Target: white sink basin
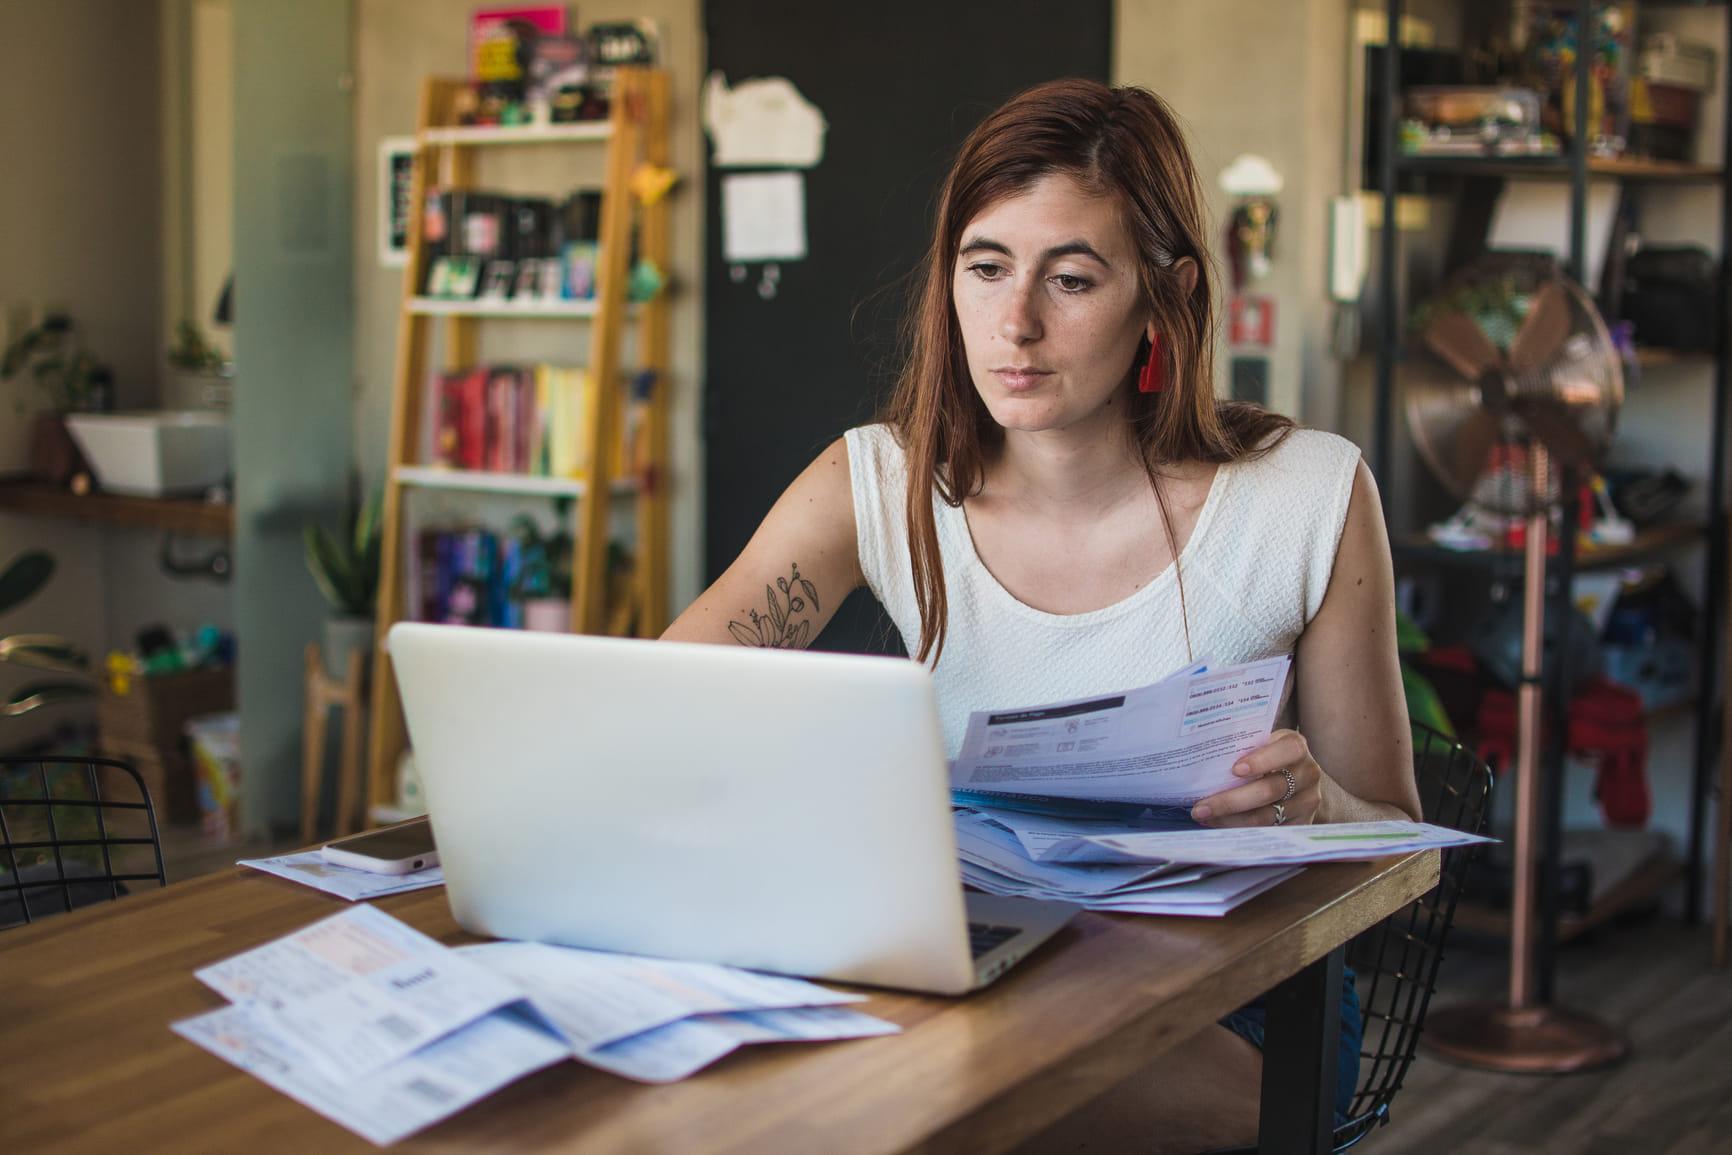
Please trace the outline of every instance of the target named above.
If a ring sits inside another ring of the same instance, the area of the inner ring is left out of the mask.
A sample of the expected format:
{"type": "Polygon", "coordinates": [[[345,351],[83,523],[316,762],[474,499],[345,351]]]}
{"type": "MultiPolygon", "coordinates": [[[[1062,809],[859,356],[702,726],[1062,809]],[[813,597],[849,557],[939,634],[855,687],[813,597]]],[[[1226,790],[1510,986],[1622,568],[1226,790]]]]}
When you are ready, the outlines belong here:
{"type": "Polygon", "coordinates": [[[93,469],[102,490],[124,495],[153,497],[185,493],[198,493],[225,480],[230,469],[230,431],[227,413],[186,410],[68,414],[65,424],[93,469]]]}

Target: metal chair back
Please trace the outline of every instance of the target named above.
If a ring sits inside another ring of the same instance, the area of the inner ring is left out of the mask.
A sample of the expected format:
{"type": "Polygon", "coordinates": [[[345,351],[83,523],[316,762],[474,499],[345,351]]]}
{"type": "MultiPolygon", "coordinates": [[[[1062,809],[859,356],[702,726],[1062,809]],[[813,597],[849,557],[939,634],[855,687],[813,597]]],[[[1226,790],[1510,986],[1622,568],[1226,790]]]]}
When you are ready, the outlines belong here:
{"type": "MultiPolygon", "coordinates": [[[[1334,1152],[1345,1151],[1389,1118],[1390,1103],[1400,1089],[1415,1054],[1463,882],[1477,846],[1444,850],[1439,883],[1433,890],[1356,937],[1348,946],[1347,962],[1357,971],[1364,1027],[1359,1084],[1349,1109],[1348,1120],[1334,1131],[1334,1152]]],[[[1421,723],[1413,723],[1414,765],[1425,821],[1475,834],[1482,832],[1488,817],[1493,777],[1487,765],[1454,739],[1421,723]]],[[[1207,1155],[1255,1155],[1255,1146],[1214,1150],[1207,1155]]]]}
{"type": "Polygon", "coordinates": [[[158,825],[150,796],[138,772],[126,762],[106,758],[50,756],[34,757],[0,756],[0,930],[27,924],[42,916],[131,893],[131,884],[150,882],[166,886],[158,825]]]}
{"type": "MultiPolygon", "coordinates": [[[[1335,1131],[1335,1151],[1346,1150],[1389,1117],[1389,1105],[1403,1084],[1416,1050],[1468,866],[1479,846],[1444,850],[1438,887],[1356,938],[1348,949],[1348,963],[1357,970],[1364,1023],[1359,1086],[1348,1113],[1350,1119],[1335,1131]]],[[[1419,722],[1412,725],[1416,777],[1425,821],[1470,833],[1481,834],[1488,818],[1493,776],[1488,766],[1457,741],[1419,722]]]]}

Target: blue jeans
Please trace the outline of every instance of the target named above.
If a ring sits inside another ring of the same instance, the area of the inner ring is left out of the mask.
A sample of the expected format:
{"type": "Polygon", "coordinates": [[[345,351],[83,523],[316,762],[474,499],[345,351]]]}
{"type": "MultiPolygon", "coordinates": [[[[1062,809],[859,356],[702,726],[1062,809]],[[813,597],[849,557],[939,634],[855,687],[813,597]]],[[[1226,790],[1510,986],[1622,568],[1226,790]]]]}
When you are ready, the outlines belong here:
{"type": "MultiPolygon", "coordinates": [[[[1340,1009],[1337,1078],[1334,1109],[1336,1127],[1344,1124],[1358,1082],[1363,1031],[1363,1021],[1353,970],[1344,966],[1340,1009]]],[[[1266,1033],[1266,1008],[1259,998],[1231,1013],[1221,1020],[1220,1024],[1262,1050],[1266,1033]]]]}

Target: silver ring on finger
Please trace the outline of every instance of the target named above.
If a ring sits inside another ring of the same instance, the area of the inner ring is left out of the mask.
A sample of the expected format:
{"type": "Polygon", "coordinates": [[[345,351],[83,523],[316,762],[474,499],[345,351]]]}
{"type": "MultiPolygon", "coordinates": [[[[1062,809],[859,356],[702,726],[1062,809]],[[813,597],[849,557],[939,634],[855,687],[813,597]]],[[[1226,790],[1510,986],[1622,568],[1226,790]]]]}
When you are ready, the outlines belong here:
{"type": "Polygon", "coordinates": [[[1278,826],[1284,824],[1287,818],[1283,802],[1278,801],[1272,804],[1272,808],[1274,813],[1274,825],[1278,826]]]}
{"type": "Polygon", "coordinates": [[[1295,795],[1297,788],[1296,777],[1289,768],[1280,768],[1277,772],[1285,778],[1286,787],[1285,792],[1278,801],[1283,804],[1291,800],[1295,795]]]}

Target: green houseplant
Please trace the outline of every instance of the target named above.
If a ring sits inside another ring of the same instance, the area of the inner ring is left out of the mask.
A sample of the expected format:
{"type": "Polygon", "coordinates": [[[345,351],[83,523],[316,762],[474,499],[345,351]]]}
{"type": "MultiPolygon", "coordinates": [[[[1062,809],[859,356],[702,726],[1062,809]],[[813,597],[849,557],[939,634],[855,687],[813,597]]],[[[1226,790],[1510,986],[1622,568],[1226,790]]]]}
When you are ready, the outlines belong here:
{"type": "Polygon", "coordinates": [[[1423,653],[1430,649],[1430,640],[1418,626],[1398,610],[1396,627],[1401,676],[1410,720],[1428,725],[1448,737],[1455,738],[1455,729],[1432,683],[1410,665],[1409,655],[1423,653]]]}
{"type": "MultiPolygon", "coordinates": [[[[96,692],[88,677],[89,662],[86,655],[61,636],[45,634],[17,634],[0,638],[0,662],[61,674],[79,675],[79,680],[56,679],[32,681],[19,687],[0,702],[0,717],[18,716],[57,702],[89,700],[96,692]]],[[[46,585],[56,568],[53,556],[41,551],[29,551],[15,557],[0,574],[0,617],[26,602],[46,585]]]]}
{"type": "Polygon", "coordinates": [[[570,622],[573,570],[573,543],[571,535],[562,525],[552,533],[544,535],[535,521],[527,515],[519,515],[511,524],[520,544],[521,565],[511,594],[522,602],[525,628],[534,631],[563,632],[570,630],[570,622]]]}
{"type": "Polygon", "coordinates": [[[30,473],[39,480],[58,485],[65,485],[81,467],[81,458],[64,422],[66,413],[106,409],[112,404],[112,376],[109,369],[84,349],[71,319],[63,313],[51,314],[13,340],[0,355],[0,381],[27,372],[49,406],[33,416],[29,436],[30,473]]]}
{"type": "Polygon", "coordinates": [[[307,568],[332,612],[325,622],[323,651],[327,670],[333,677],[342,677],[351,651],[358,648],[365,652],[371,649],[382,545],[381,497],[376,494],[351,510],[342,534],[334,534],[323,524],[308,523],[303,530],[307,568]]]}
{"type": "Polygon", "coordinates": [[[226,409],[230,407],[232,395],[232,366],[221,349],[211,342],[197,323],[184,318],[175,327],[172,340],[166,352],[166,374],[163,381],[162,405],[172,409],[226,409]]]}

